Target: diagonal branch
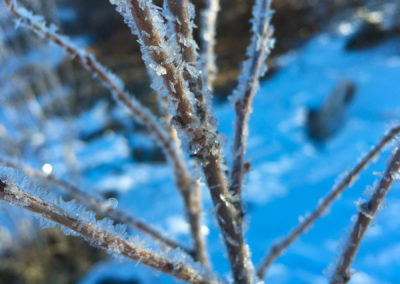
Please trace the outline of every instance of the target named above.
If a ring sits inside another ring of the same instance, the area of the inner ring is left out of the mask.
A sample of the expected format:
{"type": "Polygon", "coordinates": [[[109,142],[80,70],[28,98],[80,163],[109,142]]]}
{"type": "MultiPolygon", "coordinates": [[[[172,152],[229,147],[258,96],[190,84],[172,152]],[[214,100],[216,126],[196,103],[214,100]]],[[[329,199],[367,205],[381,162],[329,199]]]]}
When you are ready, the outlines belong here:
{"type": "Polygon", "coordinates": [[[217,18],[218,13],[220,9],[220,0],[206,0],[206,7],[202,14],[202,51],[203,71],[206,85],[209,90],[213,90],[213,84],[215,80],[218,70],[216,63],[215,45],[216,45],[217,18]]]}
{"type": "Polygon", "coordinates": [[[320,201],[314,211],[305,218],[305,220],[292,230],[283,238],[274,244],[260,265],[257,271],[258,278],[264,278],[266,271],[269,267],[283,252],[286,248],[314,223],[314,221],[326,212],[332,202],[336,200],[341,193],[354,181],[360,173],[389,142],[400,133],[400,126],[397,126],[390,129],[388,133],[384,136],[378,144],[372,148],[370,152],[349,172],[345,176],[340,183],[333,187],[329,194],[325,198],[320,201]]]}
{"type": "Polygon", "coordinates": [[[168,91],[175,109],[174,122],[189,147],[188,151],[199,160],[203,170],[210,191],[218,221],[228,252],[229,259],[235,283],[252,283],[253,279],[251,262],[249,256],[248,248],[245,244],[241,227],[237,225],[238,215],[235,208],[232,204],[232,199],[227,187],[226,178],[221,165],[222,161],[221,151],[217,132],[208,124],[204,127],[201,122],[201,118],[197,117],[190,99],[190,93],[187,89],[183,74],[175,64],[180,59],[175,57],[176,51],[172,50],[165,41],[166,35],[165,24],[157,8],[148,0],[111,0],[112,3],[117,5],[117,10],[122,14],[134,33],[138,36],[142,47],[143,57],[147,66],[158,76],[153,76],[153,84],[168,91]]]}
{"type": "Polygon", "coordinates": [[[11,13],[19,20],[19,24],[23,24],[27,28],[35,32],[40,36],[61,47],[73,58],[77,60],[80,64],[90,71],[114,94],[117,101],[125,105],[138,121],[147,127],[156,137],[158,141],[165,149],[169,149],[169,154],[173,156],[173,150],[169,142],[164,129],[157,121],[157,119],[146,107],[141,104],[125,90],[122,81],[114,74],[109,71],[96,60],[93,54],[89,53],[70,42],[67,38],[56,33],[56,29],[53,25],[49,28],[43,20],[41,16],[34,15],[29,11],[18,5],[15,0],[4,0],[11,13]]]}
{"type": "Polygon", "coordinates": [[[19,165],[11,161],[5,160],[0,158],[0,164],[12,168],[22,171],[29,176],[45,180],[62,187],[74,198],[94,211],[112,219],[116,222],[132,226],[152,237],[156,240],[172,248],[179,248],[188,254],[193,256],[194,252],[190,249],[181,244],[176,241],[169,238],[164,234],[158,231],[139,219],[132,217],[117,209],[112,208],[105,202],[89,195],[73,185],[57,177],[52,174],[48,175],[30,167],[19,165]]]}
{"type": "MultiPolygon", "coordinates": [[[[142,105],[127,92],[124,89],[123,84],[115,74],[113,74],[98,62],[93,55],[81,49],[72,43],[65,37],[58,35],[54,29],[48,28],[41,18],[32,14],[32,13],[21,7],[13,0],[4,0],[11,12],[28,28],[50,41],[58,45],[68,52],[72,58],[77,59],[83,66],[94,74],[115,96],[116,100],[125,105],[138,121],[147,127],[149,131],[153,134],[156,140],[164,151],[168,159],[173,166],[174,173],[178,189],[183,197],[185,209],[189,224],[193,227],[199,226],[200,220],[195,219],[200,216],[201,210],[201,206],[190,196],[191,192],[196,192],[196,182],[189,173],[181,152],[177,147],[175,139],[171,140],[163,126],[158,123],[157,119],[146,107],[142,105]],[[190,208],[194,205],[195,210],[190,208]]],[[[198,235],[193,235],[194,242],[196,243],[198,239],[198,235]]],[[[191,233],[200,231],[196,229],[191,233]]]]}
{"type": "Polygon", "coordinates": [[[232,94],[231,98],[234,104],[236,115],[234,135],[234,143],[232,153],[233,160],[230,179],[230,185],[229,189],[235,200],[235,204],[238,210],[242,211],[241,205],[242,201],[241,192],[245,170],[244,163],[244,154],[245,154],[248,131],[248,122],[251,111],[251,104],[259,85],[259,79],[266,71],[265,61],[270,52],[274,42],[272,38],[273,29],[270,22],[272,13],[271,8],[271,0],[256,0],[253,9],[253,24],[252,28],[253,34],[250,45],[247,49],[247,55],[249,58],[243,63],[242,70],[236,90],[232,94]]]}
{"type": "Polygon", "coordinates": [[[354,225],[351,233],[348,239],[344,250],[338,259],[334,273],[330,281],[331,284],[343,284],[349,282],[351,277],[350,265],[354,260],[360,245],[361,241],[374,218],[377,212],[380,208],[385,196],[390,189],[395,179],[399,179],[400,163],[400,148],[396,147],[392,154],[391,160],[379,184],[376,188],[370,200],[359,205],[358,212],[358,217],[354,225]]]}
{"type": "Polygon", "coordinates": [[[40,215],[45,218],[64,226],[79,234],[92,245],[120,254],[129,258],[140,262],[155,269],[180,279],[189,283],[203,283],[201,284],[211,283],[218,284],[218,281],[208,278],[189,266],[182,262],[168,259],[149,250],[140,247],[132,242],[102,228],[95,224],[82,219],[71,212],[67,212],[44,201],[15,186],[0,180],[0,199],[17,206],[22,207],[40,215]]]}

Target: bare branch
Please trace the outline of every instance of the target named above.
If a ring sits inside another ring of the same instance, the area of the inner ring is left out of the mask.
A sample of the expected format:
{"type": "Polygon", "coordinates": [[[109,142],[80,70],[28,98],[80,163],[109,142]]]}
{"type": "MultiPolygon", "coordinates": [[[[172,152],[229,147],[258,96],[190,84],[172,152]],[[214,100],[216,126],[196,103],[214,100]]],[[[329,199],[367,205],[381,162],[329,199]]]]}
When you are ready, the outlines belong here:
{"type": "Polygon", "coordinates": [[[200,71],[198,71],[197,60],[198,56],[197,51],[198,47],[193,38],[194,17],[195,17],[194,7],[189,0],[166,0],[167,6],[173,17],[171,17],[170,21],[174,28],[174,32],[178,45],[180,49],[184,66],[183,75],[184,79],[188,82],[189,90],[193,93],[195,98],[197,101],[195,107],[197,115],[200,119],[201,123],[206,123],[209,118],[208,103],[209,105],[209,92],[203,84],[203,77],[200,71]]]}
{"type": "Polygon", "coordinates": [[[154,82],[153,87],[158,91],[163,87],[158,84],[161,83],[171,96],[171,100],[176,107],[176,113],[174,119],[176,123],[179,123],[181,128],[189,132],[189,127],[193,131],[192,127],[199,123],[193,115],[193,107],[189,98],[189,94],[182,76],[182,72],[176,68],[175,63],[174,53],[165,42],[164,38],[167,36],[165,31],[159,30],[164,24],[157,8],[149,1],[145,1],[141,0],[137,1],[130,0],[122,1],[111,0],[110,2],[116,5],[118,10],[124,17],[125,21],[131,28],[133,33],[137,35],[141,44],[143,56],[146,64],[150,70],[156,73],[152,80],[157,81],[160,76],[162,82],[154,82]]]}
{"type": "Polygon", "coordinates": [[[250,256],[249,248],[245,243],[242,227],[238,223],[238,214],[235,207],[234,207],[232,199],[227,187],[226,179],[221,167],[221,161],[218,156],[216,156],[211,153],[204,161],[202,165],[206,180],[209,187],[214,206],[216,217],[219,225],[221,229],[225,244],[227,248],[229,260],[235,284],[250,284],[254,282],[253,271],[253,265],[250,256]]]}
{"type": "MultiPolygon", "coordinates": [[[[176,112],[173,119],[177,127],[186,137],[183,141],[188,141],[191,148],[190,153],[199,159],[211,194],[220,228],[226,245],[234,279],[236,283],[251,283],[253,278],[251,271],[252,267],[247,246],[245,245],[241,227],[237,225],[238,216],[235,208],[232,204],[232,199],[227,187],[226,178],[221,165],[222,160],[218,136],[215,130],[208,124],[203,127],[200,117],[196,117],[182,73],[175,65],[176,60],[173,56],[176,51],[170,49],[164,39],[167,38],[164,23],[157,8],[147,0],[111,0],[112,3],[117,5],[118,11],[122,14],[134,33],[138,36],[141,43],[145,61],[147,66],[151,67],[156,74],[162,78],[163,87],[170,95],[172,102],[175,106],[176,112]]],[[[153,84],[159,79],[153,76],[153,84]]]]}
{"type": "Polygon", "coordinates": [[[390,141],[400,133],[400,126],[397,126],[390,129],[388,133],[384,136],[378,144],[372,148],[370,152],[349,172],[344,177],[339,184],[335,185],[327,196],[319,202],[317,206],[313,212],[307,216],[303,222],[293,229],[283,238],[279,239],[272,247],[265,258],[260,265],[257,271],[258,278],[264,278],[266,271],[276,258],[280,256],[287,247],[312,225],[314,221],[326,212],[333,201],[357,178],[359,174],[390,141]]]}
{"type": "Polygon", "coordinates": [[[273,45],[272,33],[273,29],[270,22],[272,13],[271,8],[271,0],[256,0],[253,9],[253,24],[252,28],[253,34],[250,45],[247,49],[247,55],[249,58],[243,63],[241,76],[240,74],[238,85],[231,98],[234,103],[236,114],[234,137],[234,143],[232,153],[232,157],[233,161],[232,165],[229,190],[236,200],[235,204],[238,210],[242,211],[241,204],[241,191],[244,174],[244,157],[246,146],[248,131],[248,122],[251,111],[251,104],[254,96],[258,89],[259,83],[259,78],[265,73],[266,69],[264,63],[273,45]]]}
{"type": "Polygon", "coordinates": [[[203,71],[206,85],[208,89],[213,90],[213,84],[217,74],[218,70],[216,63],[215,45],[216,45],[217,18],[220,7],[219,0],[207,0],[206,7],[202,14],[202,51],[203,71]]]}
{"type": "Polygon", "coordinates": [[[64,226],[81,235],[87,241],[93,245],[125,256],[129,258],[140,262],[155,269],[180,279],[189,283],[219,283],[218,281],[208,278],[189,266],[179,261],[170,260],[147,249],[142,248],[127,240],[115,234],[105,230],[93,223],[88,222],[78,217],[73,216],[67,212],[44,201],[30,194],[14,185],[8,184],[4,181],[0,181],[0,199],[12,204],[22,207],[40,215],[45,218],[64,226]]]}
{"type": "MultiPolygon", "coordinates": [[[[183,77],[189,84],[189,89],[194,95],[197,101],[195,105],[196,114],[205,125],[208,114],[206,101],[202,91],[203,86],[201,74],[196,70],[197,64],[196,44],[193,38],[193,32],[192,27],[194,15],[194,8],[188,0],[166,0],[167,7],[172,15],[170,22],[175,32],[177,43],[180,49],[184,66],[183,77]]],[[[206,248],[206,244],[201,232],[201,215],[202,211],[200,199],[200,188],[198,183],[196,187],[185,199],[191,205],[187,213],[188,219],[190,220],[191,230],[194,241],[197,259],[208,268],[209,266],[209,259],[206,248]]]]}
{"type": "Polygon", "coordinates": [[[130,216],[119,210],[111,207],[105,202],[86,193],[75,186],[59,178],[52,174],[48,175],[40,171],[27,166],[23,166],[8,160],[0,158],[0,164],[12,168],[19,170],[25,173],[26,175],[48,181],[63,188],[74,198],[94,211],[112,219],[117,222],[131,226],[143,232],[171,248],[179,248],[193,257],[194,254],[193,250],[169,238],[164,234],[158,231],[143,221],[130,216]]]}
{"type": "MultiPolygon", "coordinates": [[[[94,55],[83,50],[71,42],[65,37],[57,34],[54,26],[48,28],[41,17],[33,14],[24,8],[18,5],[15,0],[4,0],[10,10],[20,22],[22,24],[36,33],[40,36],[50,41],[63,48],[71,57],[75,59],[91,72],[114,94],[117,101],[125,105],[138,121],[147,127],[156,137],[160,144],[167,149],[171,148],[165,131],[161,125],[157,122],[157,118],[144,106],[137,101],[134,97],[124,90],[124,86],[121,80],[116,75],[112,73],[103,66],[95,59],[94,55]]],[[[174,151],[171,149],[171,153],[174,151]]]]}
{"type": "Polygon", "coordinates": [[[358,218],[354,225],[351,233],[348,239],[344,250],[338,259],[334,273],[330,281],[331,284],[343,284],[350,281],[351,275],[350,266],[354,259],[359,248],[361,241],[382,203],[385,196],[391,187],[395,179],[399,179],[400,163],[400,148],[396,147],[392,153],[392,156],[389,164],[379,184],[369,201],[358,205],[358,218]]]}
{"type": "Polygon", "coordinates": [[[190,206],[186,206],[188,212],[186,212],[189,220],[190,228],[194,244],[194,259],[199,261],[201,263],[208,269],[210,269],[210,264],[206,246],[206,242],[202,233],[202,218],[201,195],[201,191],[200,182],[196,181],[195,187],[193,192],[189,195],[187,195],[188,200],[184,201],[190,206]]]}
{"type": "MultiPolygon", "coordinates": [[[[184,201],[185,207],[185,212],[189,225],[194,247],[191,252],[193,258],[203,264],[206,268],[210,270],[210,265],[208,256],[207,251],[205,238],[202,233],[202,218],[203,210],[201,200],[201,190],[199,181],[192,178],[188,182],[188,187],[186,187],[187,190],[181,192],[184,201]]],[[[180,142],[177,136],[177,132],[175,128],[170,124],[170,137],[178,146],[180,142]]],[[[178,147],[179,154],[182,155],[178,147]]]]}
{"type": "MultiPolygon", "coordinates": [[[[41,36],[65,49],[72,57],[76,59],[87,69],[97,76],[102,83],[114,94],[117,101],[121,102],[127,107],[137,120],[146,126],[154,135],[157,141],[166,154],[173,167],[176,180],[177,186],[184,199],[186,215],[191,226],[200,225],[201,204],[189,196],[192,192],[196,192],[196,182],[190,175],[181,153],[176,144],[177,139],[170,140],[169,136],[151,112],[146,107],[142,105],[127,92],[124,89],[123,84],[116,75],[113,74],[98,62],[93,55],[81,49],[72,43],[66,38],[57,34],[54,29],[48,28],[41,18],[32,14],[32,13],[17,5],[15,0],[4,0],[13,14],[28,28],[36,32],[41,36]],[[193,205],[199,210],[194,211],[189,208],[193,205]],[[198,211],[196,216],[192,215],[198,211]]],[[[199,236],[192,236],[197,248],[199,245],[195,243],[199,240],[199,236]]],[[[190,231],[192,231],[193,232],[200,232],[200,228],[190,231]]],[[[169,244],[176,246],[173,241],[169,244]]],[[[199,194],[194,193],[196,197],[199,194]]],[[[152,232],[156,236],[156,232],[152,232]]],[[[197,253],[193,256],[197,257],[197,253]]]]}

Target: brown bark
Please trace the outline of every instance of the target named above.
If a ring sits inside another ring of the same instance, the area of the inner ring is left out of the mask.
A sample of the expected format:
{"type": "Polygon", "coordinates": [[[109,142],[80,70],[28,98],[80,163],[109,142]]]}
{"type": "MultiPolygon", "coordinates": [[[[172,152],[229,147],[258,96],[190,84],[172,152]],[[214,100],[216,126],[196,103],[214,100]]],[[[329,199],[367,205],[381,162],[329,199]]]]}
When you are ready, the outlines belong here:
{"type": "Polygon", "coordinates": [[[0,158],[0,164],[22,171],[29,176],[45,180],[62,187],[74,198],[81,203],[87,206],[92,210],[112,219],[117,222],[131,226],[141,231],[170,248],[180,248],[189,255],[194,256],[193,250],[171,239],[164,234],[156,230],[152,226],[141,220],[128,215],[120,210],[112,208],[103,201],[89,195],[75,186],[53,175],[47,175],[37,170],[8,161],[0,158]]]}
{"type": "Polygon", "coordinates": [[[72,217],[62,210],[18,188],[17,186],[8,184],[0,180],[0,199],[15,205],[22,207],[40,215],[45,218],[55,222],[68,228],[81,235],[87,241],[96,246],[125,256],[129,258],[140,262],[143,264],[187,282],[191,283],[206,284],[211,283],[216,284],[220,282],[213,279],[207,278],[191,267],[181,262],[168,259],[162,256],[158,255],[147,249],[144,249],[114,234],[103,229],[92,223],[87,222],[78,218],[72,217]]]}
{"type": "Polygon", "coordinates": [[[380,182],[369,201],[359,205],[357,220],[354,225],[343,252],[339,257],[335,270],[330,282],[332,284],[343,284],[350,281],[351,277],[350,265],[354,260],[360,245],[361,241],[374,218],[384,199],[387,193],[390,189],[395,179],[398,179],[400,168],[400,148],[396,148],[392,154],[391,160],[380,182]]]}
{"type": "Polygon", "coordinates": [[[179,122],[179,126],[186,134],[190,139],[190,145],[196,150],[194,154],[199,160],[203,169],[216,211],[218,221],[227,249],[233,276],[235,283],[252,283],[252,266],[243,237],[241,227],[236,225],[238,217],[235,209],[232,205],[231,197],[227,188],[226,179],[221,167],[220,146],[218,142],[217,135],[207,124],[205,129],[200,124],[199,120],[195,118],[195,114],[185,92],[182,74],[178,73],[174,66],[168,58],[168,54],[162,48],[162,40],[157,30],[152,21],[152,16],[148,6],[141,7],[137,1],[130,0],[132,14],[137,28],[140,34],[145,34],[150,36],[140,36],[146,48],[153,47],[157,47],[157,52],[150,51],[150,56],[155,63],[161,66],[166,70],[166,74],[162,75],[166,87],[174,100],[176,104],[176,113],[175,120],[179,122]],[[171,84],[175,87],[171,88],[171,84]]]}

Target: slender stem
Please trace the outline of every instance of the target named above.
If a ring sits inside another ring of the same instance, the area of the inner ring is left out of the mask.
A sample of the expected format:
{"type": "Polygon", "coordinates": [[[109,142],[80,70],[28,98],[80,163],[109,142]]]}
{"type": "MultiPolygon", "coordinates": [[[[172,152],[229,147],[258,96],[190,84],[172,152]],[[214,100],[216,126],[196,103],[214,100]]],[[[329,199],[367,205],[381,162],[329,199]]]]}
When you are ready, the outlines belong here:
{"type": "Polygon", "coordinates": [[[0,164],[12,168],[19,170],[32,177],[39,178],[53,183],[63,188],[74,198],[83,204],[87,205],[91,209],[103,215],[112,219],[117,222],[132,226],[138,229],[162,243],[172,248],[179,248],[193,257],[194,254],[193,250],[188,248],[174,240],[171,239],[164,234],[158,231],[151,226],[137,218],[132,217],[117,209],[112,208],[105,202],[89,195],[75,186],[59,178],[52,174],[48,175],[30,167],[19,165],[11,161],[5,160],[0,158],[0,164]]]}
{"type": "Polygon", "coordinates": [[[253,274],[253,265],[250,258],[249,249],[244,240],[242,227],[238,223],[238,217],[237,212],[234,206],[229,192],[224,174],[221,168],[221,162],[218,157],[211,155],[207,157],[207,158],[202,166],[204,171],[207,183],[209,187],[214,206],[216,217],[221,230],[228,253],[229,260],[235,284],[250,284],[254,283],[253,274]]]}
{"type": "Polygon", "coordinates": [[[155,269],[180,279],[189,283],[218,283],[216,280],[210,279],[200,273],[191,267],[182,262],[168,259],[149,250],[140,247],[131,242],[92,223],[75,216],[72,212],[67,212],[40,199],[15,186],[0,180],[0,199],[12,204],[22,207],[40,215],[45,218],[64,226],[81,235],[87,241],[93,245],[125,256],[129,258],[140,262],[155,269]]]}
{"type": "Polygon", "coordinates": [[[96,76],[115,96],[117,100],[125,105],[138,121],[144,125],[154,134],[158,141],[168,152],[173,157],[174,155],[173,150],[168,140],[165,130],[157,121],[157,119],[146,107],[142,105],[127,92],[124,89],[123,84],[116,75],[113,74],[98,62],[92,54],[85,51],[72,43],[65,37],[57,34],[54,29],[51,29],[46,26],[41,17],[34,15],[29,11],[19,6],[15,0],[4,0],[10,10],[18,20],[28,28],[35,32],[44,38],[63,48],[71,57],[75,59],[96,76]]]}
{"type": "MultiPolygon", "coordinates": [[[[185,68],[183,72],[184,79],[189,82],[189,90],[194,93],[194,95],[197,101],[195,106],[198,117],[204,121],[207,117],[207,108],[202,90],[203,85],[201,76],[194,71],[197,65],[196,50],[196,45],[193,39],[191,23],[194,15],[190,15],[189,8],[194,9],[188,5],[193,5],[187,0],[167,0],[168,7],[174,18],[173,24],[178,45],[180,48],[182,59],[185,64],[185,68]]],[[[201,263],[207,267],[210,266],[206,247],[206,243],[201,233],[201,219],[202,209],[200,195],[200,188],[197,182],[195,190],[192,190],[190,195],[186,195],[185,199],[188,204],[191,204],[187,213],[195,246],[196,253],[196,257],[201,263]]]]}
{"type": "Polygon", "coordinates": [[[196,117],[189,99],[182,72],[173,64],[175,60],[167,48],[163,38],[159,33],[163,26],[159,12],[156,8],[152,8],[151,3],[144,0],[129,0],[122,5],[118,2],[118,10],[125,16],[125,20],[131,25],[135,34],[138,34],[144,53],[144,57],[148,66],[154,64],[164,83],[164,87],[169,93],[176,110],[174,120],[178,127],[188,138],[191,149],[191,154],[199,159],[211,194],[218,220],[227,249],[230,263],[235,283],[251,283],[253,278],[251,270],[252,266],[244,240],[241,227],[237,225],[238,214],[232,203],[232,199],[227,187],[226,178],[221,165],[222,160],[220,147],[216,131],[207,123],[204,128],[200,118],[196,117]]]}
{"type": "Polygon", "coordinates": [[[349,282],[351,277],[350,265],[354,260],[360,245],[361,241],[373,219],[374,219],[377,212],[380,208],[385,196],[390,189],[394,180],[399,178],[400,164],[400,148],[396,147],[392,154],[391,160],[379,184],[376,188],[370,200],[359,205],[358,212],[358,217],[354,225],[351,233],[348,239],[344,250],[338,259],[334,273],[330,281],[331,284],[343,284],[349,282]]]}
{"type": "Polygon", "coordinates": [[[207,100],[208,91],[203,84],[203,76],[197,69],[197,45],[193,38],[194,14],[194,8],[189,0],[166,0],[168,4],[168,7],[174,19],[173,24],[177,42],[181,52],[182,58],[185,67],[183,71],[183,77],[188,83],[189,90],[193,93],[196,100],[195,109],[196,109],[196,113],[202,123],[205,123],[209,118],[209,112],[207,108],[209,103],[207,100]]]}
{"type": "Polygon", "coordinates": [[[258,278],[264,278],[266,271],[269,267],[283,252],[286,248],[314,223],[314,221],[326,212],[333,201],[357,178],[360,173],[389,142],[400,133],[400,126],[397,126],[390,129],[388,133],[383,137],[377,145],[373,147],[369,153],[349,172],[345,176],[341,181],[341,182],[334,186],[328,195],[320,201],[314,211],[305,218],[305,220],[292,230],[283,238],[279,239],[272,247],[260,265],[257,271],[258,278]]]}
{"type": "Polygon", "coordinates": [[[201,204],[201,191],[200,182],[196,181],[194,186],[194,190],[191,194],[187,195],[188,200],[184,201],[190,206],[185,207],[187,208],[186,216],[187,214],[190,226],[190,229],[194,244],[194,259],[199,261],[201,263],[208,269],[210,269],[209,259],[206,247],[206,243],[201,229],[202,227],[202,214],[203,212],[201,204]]]}
{"type": "Polygon", "coordinates": [[[215,80],[218,70],[216,63],[216,57],[215,48],[216,42],[217,20],[218,13],[220,9],[220,5],[219,0],[206,0],[206,7],[202,14],[202,49],[203,71],[206,85],[208,89],[213,90],[213,84],[215,80]]]}
{"type": "Polygon", "coordinates": [[[248,130],[248,122],[251,111],[251,104],[255,94],[258,89],[259,79],[263,72],[263,68],[266,57],[270,52],[272,44],[272,28],[270,23],[271,17],[271,0],[256,0],[253,9],[253,37],[247,51],[249,58],[243,63],[242,74],[240,75],[237,89],[233,93],[232,98],[234,102],[236,117],[234,129],[234,143],[232,151],[232,157],[233,161],[232,165],[229,189],[235,200],[235,204],[238,210],[242,211],[241,190],[245,171],[244,162],[244,154],[245,154],[248,130]]]}

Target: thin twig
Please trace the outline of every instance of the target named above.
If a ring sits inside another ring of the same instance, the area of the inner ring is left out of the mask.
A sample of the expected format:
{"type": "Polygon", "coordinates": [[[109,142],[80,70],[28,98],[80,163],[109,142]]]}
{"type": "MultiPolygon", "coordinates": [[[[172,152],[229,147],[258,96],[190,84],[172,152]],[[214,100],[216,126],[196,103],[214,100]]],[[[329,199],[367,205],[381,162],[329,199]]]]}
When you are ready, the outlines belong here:
{"type": "Polygon", "coordinates": [[[279,239],[272,247],[260,265],[257,271],[258,278],[264,278],[266,271],[276,258],[277,259],[285,249],[305,231],[310,227],[317,218],[324,214],[332,203],[346,188],[348,186],[355,181],[359,174],[390,141],[400,133],[400,126],[397,126],[390,129],[377,145],[373,147],[369,153],[349,172],[346,175],[341,181],[341,182],[334,186],[328,195],[322,200],[318,204],[314,211],[305,218],[305,220],[292,230],[283,238],[279,239]]]}
{"type": "MultiPolygon", "coordinates": [[[[203,211],[201,201],[201,190],[199,181],[191,177],[190,185],[190,189],[188,186],[186,190],[181,192],[184,201],[185,207],[185,213],[188,221],[193,242],[193,249],[191,250],[191,254],[193,258],[201,263],[209,270],[211,269],[206,247],[206,242],[202,233],[202,217],[203,211]]],[[[173,125],[169,125],[170,133],[170,137],[173,142],[178,146],[178,154],[182,155],[180,147],[180,141],[177,135],[177,132],[173,125]]],[[[166,115],[168,120],[169,113],[167,113],[166,115]]]]}
{"type": "Polygon", "coordinates": [[[238,210],[242,211],[241,205],[242,203],[241,190],[245,171],[244,166],[244,156],[246,148],[246,143],[248,132],[248,122],[251,111],[251,104],[259,85],[259,79],[264,73],[264,63],[273,45],[272,35],[273,29],[270,22],[272,13],[271,10],[271,0],[256,0],[253,9],[253,26],[252,28],[253,34],[251,42],[247,50],[248,59],[243,63],[242,72],[239,78],[238,86],[232,96],[236,113],[234,136],[234,143],[232,151],[232,165],[229,189],[235,200],[235,204],[238,210]]]}
{"type": "Polygon", "coordinates": [[[217,16],[220,9],[220,5],[219,0],[207,0],[206,7],[202,14],[202,51],[203,71],[206,85],[209,90],[213,90],[213,84],[215,80],[218,70],[216,63],[216,57],[215,48],[216,42],[217,20],[217,16]]]}
{"type": "Polygon", "coordinates": [[[173,55],[177,52],[170,49],[164,39],[167,38],[164,23],[157,7],[147,0],[131,0],[121,1],[111,0],[117,7],[118,11],[122,14],[134,33],[139,37],[146,65],[152,69],[157,76],[153,76],[153,82],[160,87],[158,77],[162,79],[164,89],[168,91],[175,109],[174,121],[178,129],[190,146],[189,152],[198,158],[203,170],[210,191],[218,221],[227,249],[233,276],[236,283],[252,283],[253,278],[252,271],[252,264],[249,257],[248,248],[245,244],[241,228],[237,223],[238,215],[235,208],[232,204],[232,199],[227,187],[226,178],[221,165],[222,159],[218,136],[215,129],[208,124],[204,127],[194,111],[194,107],[191,102],[183,75],[179,68],[175,65],[176,59],[173,55]]]}
{"type": "Polygon", "coordinates": [[[113,74],[103,66],[95,59],[94,55],[83,50],[71,42],[65,37],[57,34],[53,25],[51,29],[44,23],[42,17],[33,14],[24,8],[18,5],[15,0],[4,0],[11,13],[26,27],[30,29],[42,37],[52,42],[61,47],[75,59],[96,76],[112,93],[116,95],[117,100],[125,105],[138,121],[147,127],[157,138],[161,145],[167,149],[171,148],[169,144],[167,136],[163,127],[159,125],[155,116],[144,106],[126,91],[125,92],[123,82],[114,74],[113,74]]]}
{"type": "Polygon", "coordinates": [[[349,282],[351,277],[350,265],[354,260],[362,239],[375,216],[382,203],[385,196],[390,189],[395,179],[399,179],[400,163],[400,148],[396,147],[392,153],[390,162],[380,182],[369,201],[358,205],[358,217],[354,225],[351,233],[348,239],[344,250],[339,257],[333,274],[330,281],[331,284],[343,284],[349,282]]]}
{"type": "Polygon", "coordinates": [[[67,212],[40,199],[19,188],[4,181],[0,181],[0,199],[12,204],[22,207],[40,215],[45,218],[64,226],[79,234],[92,245],[123,255],[129,258],[140,262],[155,269],[180,279],[189,283],[218,283],[218,281],[208,278],[191,267],[180,261],[171,260],[155,253],[147,249],[142,248],[127,240],[92,223],[75,216],[72,212],[67,212]]]}
{"type": "Polygon", "coordinates": [[[194,245],[193,251],[194,259],[199,261],[201,263],[208,269],[210,269],[210,264],[208,255],[206,247],[206,242],[202,233],[202,216],[203,212],[201,204],[201,191],[200,182],[196,181],[194,190],[188,197],[187,203],[191,206],[187,206],[188,212],[186,212],[189,220],[191,233],[193,239],[194,245]]]}
{"type": "MultiPolygon", "coordinates": [[[[137,120],[146,126],[151,133],[153,133],[157,141],[166,154],[173,167],[176,180],[177,186],[183,196],[186,211],[189,223],[197,224],[198,222],[192,222],[192,211],[190,207],[194,201],[188,196],[190,192],[195,191],[195,185],[196,181],[190,175],[181,153],[175,144],[176,140],[170,140],[168,135],[162,125],[160,125],[155,117],[146,107],[142,105],[127,92],[124,89],[123,84],[116,75],[113,74],[98,62],[93,55],[79,48],[64,37],[57,34],[54,30],[47,28],[46,24],[41,20],[41,17],[35,16],[31,13],[23,8],[17,5],[16,1],[10,0],[4,0],[13,14],[28,27],[43,37],[65,49],[72,57],[76,59],[87,69],[97,76],[100,80],[111,92],[115,94],[116,99],[121,102],[127,107],[137,120]]],[[[194,241],[198,240],[198,236],[193,236],[194,241]]],[[[200,208],[199,204],[196,208],[200,208]]]]}
{"type": "Polygon", "coordinates": [[[59,178],[52,174],[48,175],[40,171],[27,166],[23,166],[13,162],[0,158],[0,164],[12,168],[19,170],[25,173],[26,175],[48,181],[63,188],[74,198],[94,211],[112,219],[116,222],[132,226],[152,237],[156,240],[172,248],[179,248],[193,257],[194,253],[193,250],[169,238],[163,233],[159,232],[143,221],[130,216],[119,210],[111,207],[105,202],[99,199],[89,195],[75,186],[59,178]]]}
{"type": "MultiPolygon", "coordinates": [[[[166,2],[173,19],[172,24],[175,32],[177,43],[180,48],[183,62],[185,63],[183,74],[185,80],[189,82],[189,90],[194,93],[194,95],[197,101],[195,106],[198,117],[206,123],[204,120],[207,119],[207,105],[202,90],[203,85],[201,76],[196,69],[197,62],[196,53],[196,44],[192,37],[193,10],[194,8],[188,0],[168,0],[166,2]]],[[[201,233],[201,217],[202,211],[200,195],[201,194],[199,185],[198,183],[196,189],[191,191],[189,195],[185,198],[189,204],[191,204],[187,213],[188,219],[190,220],[191,230],[195,245],[196,257],[201,263],[207,267],[209,267],[209,259],[204,238],[201,233]]]]}
{"type": "Polygon", "coordinates": [[[165,0],[168,4],[168,8],[172,15],[170,20],[174,28],[174,35],[176,35],[177,43],[181,52],[182,60],[184,65],[183,76],[188,83],[189,90],[193,93],[196,100],[195,108],[197,115],[200,119],[201,123],[205,123],[209,118],[209,112],[208,108],[209,100],[209,92],[205,87],[203,83],[203,77],[201,73],[198,69],[197,62],[198,56],[197,51],[198,47],[193,38],[193,27],[195,27],[194,20],[194,7],[189,0],[165,0]]]}

